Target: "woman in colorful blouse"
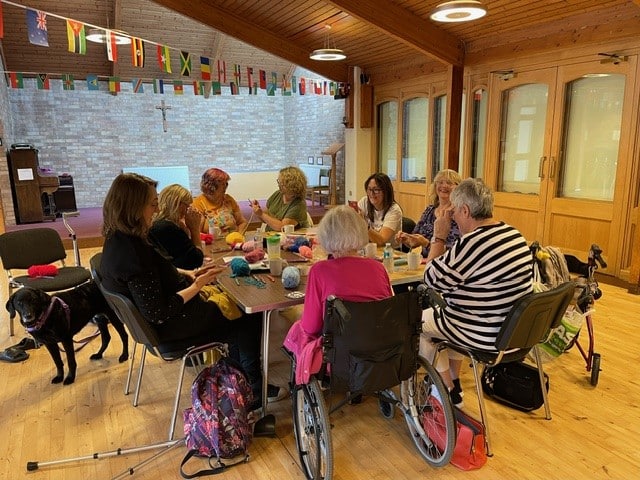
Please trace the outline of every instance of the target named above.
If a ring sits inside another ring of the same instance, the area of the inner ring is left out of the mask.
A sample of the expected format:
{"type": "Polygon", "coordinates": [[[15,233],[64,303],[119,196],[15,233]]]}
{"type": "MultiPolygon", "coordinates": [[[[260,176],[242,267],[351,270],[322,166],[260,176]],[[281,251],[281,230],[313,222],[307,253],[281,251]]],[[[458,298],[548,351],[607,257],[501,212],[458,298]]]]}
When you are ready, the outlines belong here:
{"type": "Polygon", "coordinates": [[[204,220],[200,228],[201,232],[208,233],[210,225],[220,228],[222,234],[234,231],[244,232],[247,226],[247,221],[242,213],[238,204],[235,199],[225,192],[226,191],[230,177],[225,171],[217,168],[210,168],[203,173],[200,186],[202,193],[194,199],[192,206],[204,216],[204,220]]]}

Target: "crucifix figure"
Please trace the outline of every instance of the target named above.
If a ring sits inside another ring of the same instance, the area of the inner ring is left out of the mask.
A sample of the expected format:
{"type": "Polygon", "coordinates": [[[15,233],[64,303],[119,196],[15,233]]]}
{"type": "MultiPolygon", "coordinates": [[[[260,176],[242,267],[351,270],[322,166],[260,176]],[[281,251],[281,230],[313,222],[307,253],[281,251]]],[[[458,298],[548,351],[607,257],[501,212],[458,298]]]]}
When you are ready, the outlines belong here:
{"type": "Polygon", "coordinates": [[[160,106],[156,106],[155,108],[161,110],[162,112],[162,117],[163,131],[167,133],[167,126],[166,111],[172,108],[170,107],[172,106],[166,106],[164,100],[162,100],[160,106]]]}

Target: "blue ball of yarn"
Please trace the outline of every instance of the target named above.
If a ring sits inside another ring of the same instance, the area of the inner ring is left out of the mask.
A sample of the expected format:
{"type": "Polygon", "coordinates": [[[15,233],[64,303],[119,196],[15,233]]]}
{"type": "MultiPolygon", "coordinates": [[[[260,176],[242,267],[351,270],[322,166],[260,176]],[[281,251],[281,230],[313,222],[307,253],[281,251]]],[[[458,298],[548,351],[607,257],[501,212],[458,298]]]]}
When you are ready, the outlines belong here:
{"type": "Polygon", "coordinates": [[[282,283],[284,288],[291,289],[296,288],[300,283],[300,272],[298,268],[291,266],[287,266],[282,272],[282,283]]]}
{"type": "Polygon", "coordinates": [[[246,276],[250,275],[251,271],[250,267],[247,261],[242,257],[236,257],[231,260],[230,265],[229,263],[232,273],[232,277],[242,276],[246,276]]]}
{"type": "Polygon", "coordinates": [[[291,246],[289,250],[298,254],[300,246],[310,246],[309,241],[306,237],[297,237],[294,241],[293,245],[291,246]]]}

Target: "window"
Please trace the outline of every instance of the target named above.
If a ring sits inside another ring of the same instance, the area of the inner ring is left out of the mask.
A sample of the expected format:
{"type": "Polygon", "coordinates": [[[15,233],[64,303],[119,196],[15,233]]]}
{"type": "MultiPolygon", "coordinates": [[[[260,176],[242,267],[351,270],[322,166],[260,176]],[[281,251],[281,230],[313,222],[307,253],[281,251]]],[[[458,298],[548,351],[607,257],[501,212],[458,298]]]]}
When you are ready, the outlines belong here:
{"type": "Polygon", "coordinates": [[[404,102],[403,107],[402,152],[402,181],[407,182],[415,182],[426,183],[426,170],[427,150],[428,98],[414,98],[404,102]]]}
{"type": "Polygon", "coordinates": [[[387,174],[394,181],[397,176],[397,159],[398,109],[397,102],[393,101],[390,101],[379,104],[378,109],[378,171],[387,174]]]}

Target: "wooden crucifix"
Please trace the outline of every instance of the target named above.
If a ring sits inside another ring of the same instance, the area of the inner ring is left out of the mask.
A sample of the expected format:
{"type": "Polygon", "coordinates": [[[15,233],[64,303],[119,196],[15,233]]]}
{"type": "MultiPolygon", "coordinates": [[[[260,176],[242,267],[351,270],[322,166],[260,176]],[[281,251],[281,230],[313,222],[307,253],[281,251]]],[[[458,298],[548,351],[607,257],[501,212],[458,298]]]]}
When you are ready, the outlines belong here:
{"type": "Polygon", "coordinates": [[[156,106],[155,108],[161,110],[162,112],[162,119],[163,131],[167,133],[167,126],[166,111],[172,108],[171,106],[166,106],[164,100],[162,100],[160,106],[156,106]]]}

